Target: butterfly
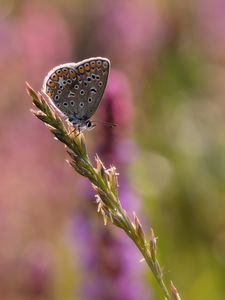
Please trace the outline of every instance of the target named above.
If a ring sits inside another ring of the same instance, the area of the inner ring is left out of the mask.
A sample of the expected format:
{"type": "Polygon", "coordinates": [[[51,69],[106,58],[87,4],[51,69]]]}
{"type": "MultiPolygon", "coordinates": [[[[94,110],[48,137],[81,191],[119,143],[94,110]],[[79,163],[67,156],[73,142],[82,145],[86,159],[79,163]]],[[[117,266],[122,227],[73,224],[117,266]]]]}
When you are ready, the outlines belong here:
{"type": "Polygon", "coordinates": [[[75,129],[79,132],[85,129],[93,129],[96,125],[90,119],[97,109],[99,105],[106,87],[110,68],[110,62],[107,58],[99,57],[92,57],[76,63],[68,63],[57,66],[50,70],[44,80],[42,91],[48,95],[55,105],[68,119],[73,125],[75,129]]]}

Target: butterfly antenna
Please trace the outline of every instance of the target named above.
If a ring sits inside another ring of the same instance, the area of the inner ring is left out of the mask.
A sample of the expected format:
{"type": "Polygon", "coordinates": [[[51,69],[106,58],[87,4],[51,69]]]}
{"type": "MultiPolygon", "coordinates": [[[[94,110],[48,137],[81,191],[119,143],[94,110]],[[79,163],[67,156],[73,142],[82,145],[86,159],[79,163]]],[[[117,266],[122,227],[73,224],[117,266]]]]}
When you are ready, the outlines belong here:
{"type": "Polygon", "coordinates": [[[112,128],[117,126],[118,124],[110,122],[101,121],[97,120],[92,120],[92,122],[97,123],[103,124],[106,128],[107,127],[112,128]]]}

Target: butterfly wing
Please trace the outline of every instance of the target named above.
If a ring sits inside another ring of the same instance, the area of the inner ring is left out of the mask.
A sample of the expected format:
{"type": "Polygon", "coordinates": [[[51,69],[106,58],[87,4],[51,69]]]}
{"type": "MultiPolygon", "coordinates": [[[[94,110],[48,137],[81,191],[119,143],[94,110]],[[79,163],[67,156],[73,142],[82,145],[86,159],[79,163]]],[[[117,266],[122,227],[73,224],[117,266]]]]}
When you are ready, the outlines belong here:
{"type": "Polygon", "coordinates": [[[79,97],[80,102],[78,111],[76,115],[77,119],[83,119],[87,120],[94,114],[97,109],[99,105],[105,90],[108,78],[110,65],[109,59],[98,57],[96,58],[91,58],[84,61],[80,63],[77,67],[79,73],[81,78],[81,81],[79,81],[80,87],[79,93],[80,93],[79,97]],[[83,74],[80,74],[84,70],[85,70],[83,74]]]}
{"type": "Polygon", "coordinates": [[[78,63],[70,63],[57,66],[49,72],[44,81],[43,90],[51,99],[54,103],[69,119],[80,120],[88,120],[94,113],[99,105],[105,89],[107,82],[109,71],[110,63],[108,59],[99,57],[87,59],[78,63]]]}

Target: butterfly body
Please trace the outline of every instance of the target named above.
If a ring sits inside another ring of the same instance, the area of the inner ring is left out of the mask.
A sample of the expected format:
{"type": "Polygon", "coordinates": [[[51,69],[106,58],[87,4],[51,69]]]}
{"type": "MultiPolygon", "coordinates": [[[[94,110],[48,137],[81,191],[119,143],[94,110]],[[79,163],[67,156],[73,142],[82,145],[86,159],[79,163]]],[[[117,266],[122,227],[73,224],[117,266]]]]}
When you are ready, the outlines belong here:
{"type": "Polygon", "coordinates": [[[43,88],[43,92],[47,94],[53,102],[56,107],[67,116],[68,120],[73,124],[74,128],[80,131],[84,129],[91,129],[95,126],[90,119],[97,109],[99,105],[106,86],[110,67],[110,61],[106,58],[96,57],[94,58],[90,58],[77,63],[68,63],[57,66],[50,71],[44,79],[43,88]]]}

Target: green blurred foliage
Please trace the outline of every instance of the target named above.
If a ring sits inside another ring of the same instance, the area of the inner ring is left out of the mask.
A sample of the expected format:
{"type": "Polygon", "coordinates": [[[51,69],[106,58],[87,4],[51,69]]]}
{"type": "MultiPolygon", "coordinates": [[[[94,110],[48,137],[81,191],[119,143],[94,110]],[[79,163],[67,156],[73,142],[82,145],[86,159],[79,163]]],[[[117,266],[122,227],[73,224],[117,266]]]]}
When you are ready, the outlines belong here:
{"type": "Polygon", "coordinates": [[[218,79],[224,73],[223,66],[216,63],[213,67],[206,57],[202,58],[200,45],[192,45],[195,51],[188,51],[177,46],[165,49],[160,58],[158,69],[151,77],[146,79],[140,101],[136,133],[141,148],[139,157],[131,169],[135,175],[134,182],[145,198],[144,205],[152,225],[157,232],[160,255],[165,267],[164,271],[167,278],[171,278],[175,281],[183,299],[223,299],[225,290],[224,290],[225,268],[224,270],[225,224],[224,212],[225,206],[225,196],[224,121],[224,104],[221,100],[225,94],[217,94],[214,90],[214,83],[217,78],[216,71],[218,71],[218,79]],[[199,47],[197,52],[195,47],[199,47]]]}

